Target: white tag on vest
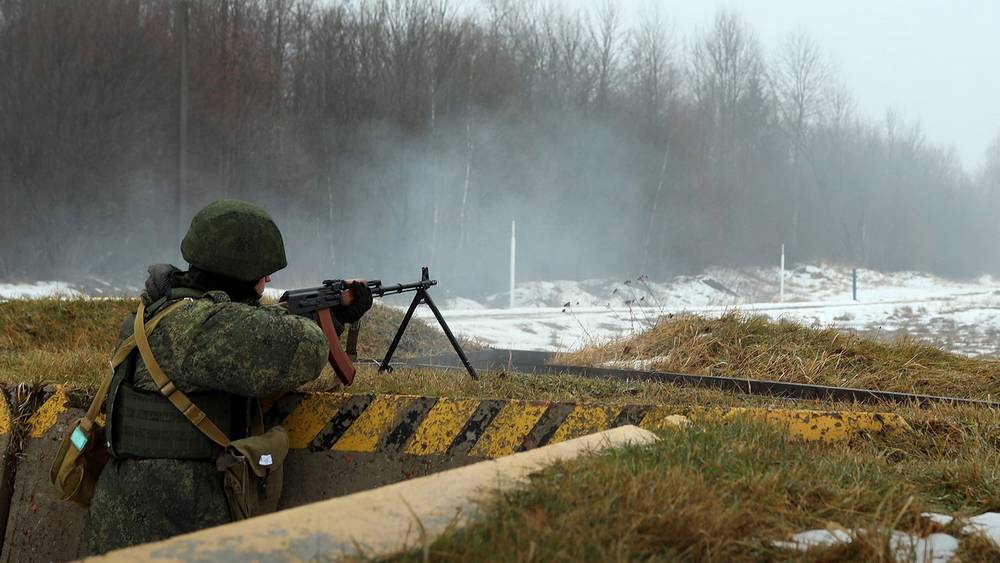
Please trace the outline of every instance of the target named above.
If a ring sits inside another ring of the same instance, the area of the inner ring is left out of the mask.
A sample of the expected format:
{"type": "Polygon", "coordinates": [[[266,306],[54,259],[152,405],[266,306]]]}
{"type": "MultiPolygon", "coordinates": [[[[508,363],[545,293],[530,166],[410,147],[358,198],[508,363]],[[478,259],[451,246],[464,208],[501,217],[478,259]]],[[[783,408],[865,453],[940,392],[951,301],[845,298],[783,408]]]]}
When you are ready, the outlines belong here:
{"type": "Polygon", "coordinates": [[[265,454],[260,457],[259,464],[261,466],[271,466],[273,463],[271,454],[265,454]]]}

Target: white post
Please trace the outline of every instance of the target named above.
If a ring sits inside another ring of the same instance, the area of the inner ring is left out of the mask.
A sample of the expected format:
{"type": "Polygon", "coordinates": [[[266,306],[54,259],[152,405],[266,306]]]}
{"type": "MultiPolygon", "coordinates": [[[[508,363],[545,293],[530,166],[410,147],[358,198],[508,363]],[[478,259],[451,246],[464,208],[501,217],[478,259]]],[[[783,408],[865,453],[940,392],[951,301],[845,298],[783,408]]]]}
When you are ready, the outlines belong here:
{"type": "Polygon", "coordinates": [[[516,272],[515,269],[516,247],[516,221],[512,220],[510,251],[510,300],[509,305],[512,310],[515,305],[514,291],[515,289],[515,276],[516,272]]]}
{"type": "Polygon", "coordinates": [[[784,301],[784,294],[785,260],[785,246],[783,243],[781,246],[780,271],[780,302],[783,303],[784,301]]]}

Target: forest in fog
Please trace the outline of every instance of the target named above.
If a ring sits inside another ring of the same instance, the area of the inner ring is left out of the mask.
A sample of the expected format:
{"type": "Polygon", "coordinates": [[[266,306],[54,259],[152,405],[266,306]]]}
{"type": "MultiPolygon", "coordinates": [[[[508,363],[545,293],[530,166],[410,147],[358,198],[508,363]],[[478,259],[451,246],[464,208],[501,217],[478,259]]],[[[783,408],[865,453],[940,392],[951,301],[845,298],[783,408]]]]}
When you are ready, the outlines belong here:
{"type": "Polygon", "coordinates": [[[265,205],[283,230],[290,260],[289,282],[341,275],[395,278],[414,277],[423,263],[451,286],[500,292],[505,284],[511,219],[518,221],[519,279],[555,279],[646,274],[656,279],[718,265],[773,265],[783,242],[792,261],[828,260],[881,270],[922,270],[955,277],[1000,272],[997,247],[1000,204],[1000,136],[978,170],[964,170],[954,151],[924,136],[917,115],[861,115],[836,65],[809,36],[794,32],[768,51],[738,12],[720,12],[694,36],[678,36],[664,10],[627,27],[612,1],[587,12],[537,2],[418,0],[317,1],[300,0],[0,0],[0,279],[71,279],[75,276],[116,276],[140,280],[148,263],[178,260],[179,229],[202,204],[224,196],[265,205]],[[180,41],[186,18],[188,71],[187,174],[178,190],[180,41]]]}

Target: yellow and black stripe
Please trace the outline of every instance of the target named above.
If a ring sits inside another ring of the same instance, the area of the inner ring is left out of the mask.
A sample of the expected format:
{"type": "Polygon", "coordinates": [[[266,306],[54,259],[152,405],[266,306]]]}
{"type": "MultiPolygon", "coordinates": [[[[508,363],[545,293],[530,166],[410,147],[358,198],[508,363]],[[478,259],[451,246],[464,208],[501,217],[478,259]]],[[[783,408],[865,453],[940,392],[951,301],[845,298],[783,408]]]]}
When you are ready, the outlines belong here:
{"type": "Polygon", "coordinates": [[[412,455],[464,455],[486,458],[493,458],[628,424],[654,429],[677,424],[676,415],[722,419],[740,416],[765,420],[785,426],[793,437],[811,441],[833,441],[847,438],[859,432],[879,433],[908,430],[906,422],[897,415],[889,413],[831,412],[804,410],[736,408],[732,409],[706,409],[643,405],[612,406],[491,399],[458,399],[397,395],[299,394],[286,397],[270,408],[269,421],[283,425],[290,432],[292,448],[325,451],[406,453],[412,455]]]}
{"type": "MultiPolygon", "coordinates": [[[[268,422],[281,423],[288,431],[292,448],[314,451],[353,452],[379,452],[425,456],[448,456],[463,455],[484,458],[494,458],[629,424],[653,430],[676,425],[684,416],[725,420],[735,417],[750,417],[784,426],[794,438],[810,441],[838,441],[857,434],[908,431],[910,426],[898,415],[893,413],[843,412],[785,409],[743,408],[728,409],[647,405],[608,406],[587,404],[496,399],[459,399],[401,395],[367,394],[296,393],[288,395],[268,407],[268,422]]],[[[49,432],[69,406],[67,394],[60,387],[28,418],[29,437],[38,438],[49,432]]],[[[0,408],[0,434],[10,431],[10,409],[0,408]]]]}

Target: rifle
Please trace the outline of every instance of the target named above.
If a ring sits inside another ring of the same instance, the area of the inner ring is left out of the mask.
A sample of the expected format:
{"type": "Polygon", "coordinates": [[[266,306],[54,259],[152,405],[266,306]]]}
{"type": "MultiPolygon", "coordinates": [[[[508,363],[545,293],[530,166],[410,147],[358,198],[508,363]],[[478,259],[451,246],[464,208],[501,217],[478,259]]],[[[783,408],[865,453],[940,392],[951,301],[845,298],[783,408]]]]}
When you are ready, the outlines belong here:
{"type": "MultiPolygon", "coordinates": [[[[330,348],[329,361],[339,379],[347,386],[353,382],[356,372],[352,360],[355,356],[360,322],[352,323],[348,335],[347,352],[342,347],[331,312],[334,308],[348,305],[354,300],[350,288],[351,280],[324,280],[322,286],[287,291],[279,298],[279,303],[285,303],[290,313],[313,318],[318,323],[327,339],[330,348]]],[[[402,321],[384,358],[379,364],[379,372],[392,371],[390,361],[417,306],[424,302],[430,307],[448,339],[473,379],[478,379],[478,375],[428,293],[428,289],[438,283],[430,279],[427,267],[423,267],[420,281],[413,283],[404,283],[385,286],[381,280],[370,280],[365,282],[374,297],[415,292],[414,298],[402,321]]]]}

